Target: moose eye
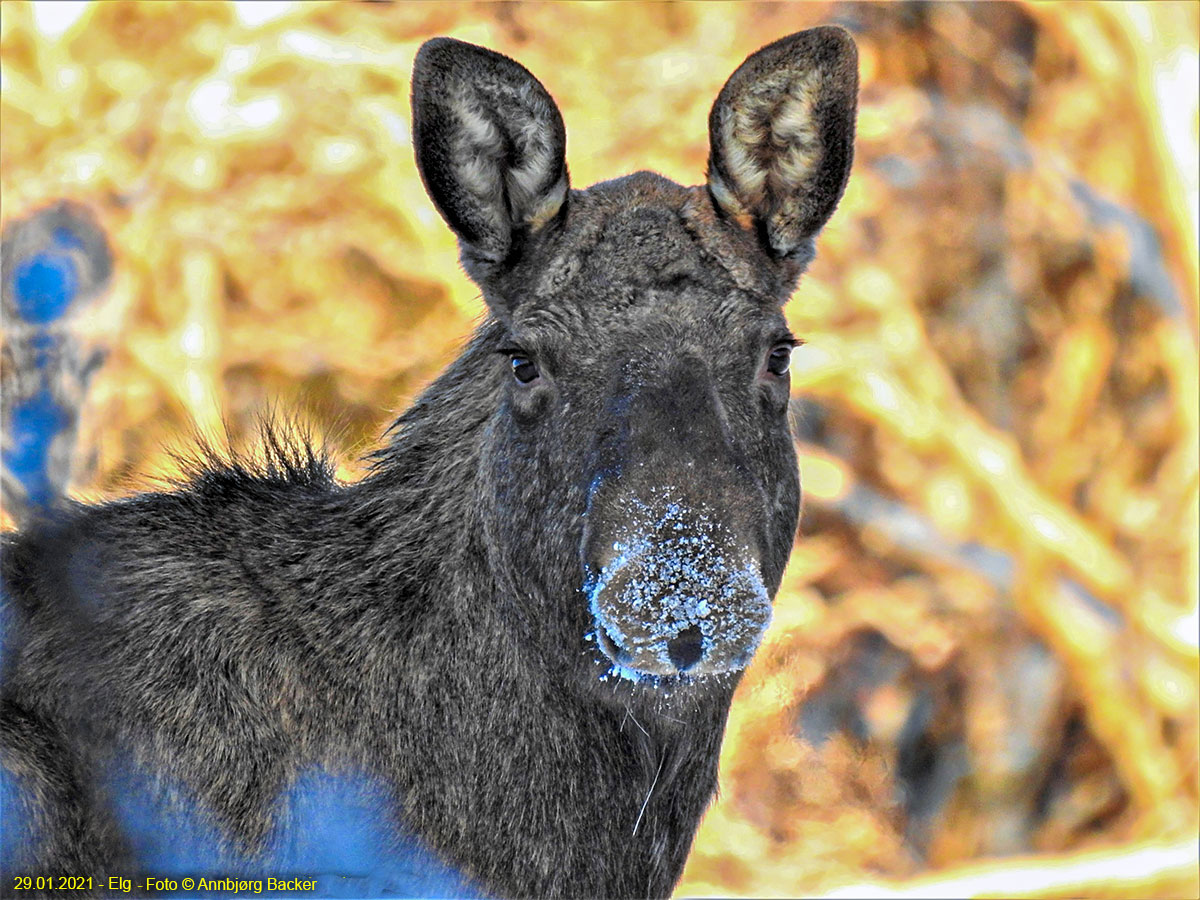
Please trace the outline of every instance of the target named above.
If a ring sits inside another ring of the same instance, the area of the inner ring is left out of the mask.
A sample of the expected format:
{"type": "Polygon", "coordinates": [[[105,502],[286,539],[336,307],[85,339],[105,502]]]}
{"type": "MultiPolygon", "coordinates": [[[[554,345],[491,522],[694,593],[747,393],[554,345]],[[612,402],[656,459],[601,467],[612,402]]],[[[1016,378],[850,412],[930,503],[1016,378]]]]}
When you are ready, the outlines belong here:
{"type": "Polygon", "coordinates": [[[528,384],[539,378],[539,372],[535,363],[527,357],[515,353],[511,358],[512,371],[515,378],[520,384],[528,384]]]}
{"type": "Polygon", "coordinates": [[[782,344],[772,349],[767,361],[767,370],[777,376],[782,376],[788,373],[793,348],[793,344],[782,344]]]}

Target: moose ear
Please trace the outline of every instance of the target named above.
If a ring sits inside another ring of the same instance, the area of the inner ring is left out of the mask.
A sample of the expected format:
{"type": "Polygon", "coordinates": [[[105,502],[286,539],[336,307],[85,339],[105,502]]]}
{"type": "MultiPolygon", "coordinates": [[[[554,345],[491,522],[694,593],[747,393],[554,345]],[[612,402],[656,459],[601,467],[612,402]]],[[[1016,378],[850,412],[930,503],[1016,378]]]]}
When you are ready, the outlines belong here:
{"type": "Polygon", "coordinates": [[[755,228],[774,257],[811,253],[811,241],[833,212],[843,192],[852,162],[858,85],[857,50],[848,32],[833,25],[803,31],[768,45],[747,58],[724,85],[709,115],[710,153],[707,184],[719,209],[745,226],[755,228]]]}
{"type": "Polygon", "coordinates": [[[566,201],[569,185],[565,159],[565,130],[559,110],[545,89],[531,73],[513,60],[492,51],[447,37],[426,41],[417,54],[412,81],[413,132],[418,167],[430,197],[463,246],[464,258],[493,265],[507,260],[521,234],[535,232],[559,214],[566,201]]]}

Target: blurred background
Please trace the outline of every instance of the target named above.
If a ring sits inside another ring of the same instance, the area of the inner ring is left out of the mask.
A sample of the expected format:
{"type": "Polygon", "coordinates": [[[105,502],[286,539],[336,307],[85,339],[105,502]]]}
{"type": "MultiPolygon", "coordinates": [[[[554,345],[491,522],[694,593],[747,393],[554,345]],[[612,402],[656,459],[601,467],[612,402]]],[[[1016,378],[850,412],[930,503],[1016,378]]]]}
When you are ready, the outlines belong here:
{"type": "Polygon", "coordinates": [[[0,13],[0,219],[3,225],[4,528],[57,489],[93,501],[159,485],[197,434],[252,452],[257,419],[274,408],[323,436],[350,480],[384,427],[456,353],[484,309],[417,177],[409,138],[408,75],[419,43],[440,33],[487,45],[522,61],[562,105],[575,187],[647,167],[688,185],[704,177],[707,111],[725,79],[749,52],[792,31],[832,21],[852,29],[860,46],[862,89],[855,169],[846,195],[787,311],[793,330],[807,341],[793,359],[793,412],[806,495],[802,527],[767,640],[737,694],[722,755],[722,792],[698,835],[678,894],[753,896],[1197,897],[1198,772],[1197,97],[1200,4],[507,3],[4,3],[0,13]]]}

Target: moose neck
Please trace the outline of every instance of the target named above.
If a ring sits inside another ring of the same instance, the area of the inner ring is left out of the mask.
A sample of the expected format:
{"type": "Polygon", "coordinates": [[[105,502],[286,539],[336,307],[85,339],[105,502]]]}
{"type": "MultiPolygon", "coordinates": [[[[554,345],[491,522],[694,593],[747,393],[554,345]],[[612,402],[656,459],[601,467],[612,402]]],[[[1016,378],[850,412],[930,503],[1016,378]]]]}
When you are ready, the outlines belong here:
{"type": "MultiPolygon", "coordinates": [[[[732,690],[731,681],[687,693],[683,703],[656,694],[655,686],[601,683],[602,668],[581,663],[583,628],[571,646],[540,646],[556,640],[554,630],[539,627],[497,573],[478,508],[481,447],[496,404],[488,391],[488,323],[464,353],[398,422],[393,442],[378,458],[375,474],[357,487],[381,523],[372,553],[403,585],[404,630],[395,632],[393,675],[367,680],[382,692],[365,703],[395,710],[394,726],[381,735],[376,722],[363,722],[394,761],[392,776],[405,794],[406,825],[487,891],[514,896],[655,896],[668,894],[680,874],[697,824],[715,789],[718,752],[732,690]],[[475,869],[452,848],[472,848],[475,869]]],[[[562,583],[551,601],[560,607],[578,601],[578,583],[562,583]]]]}

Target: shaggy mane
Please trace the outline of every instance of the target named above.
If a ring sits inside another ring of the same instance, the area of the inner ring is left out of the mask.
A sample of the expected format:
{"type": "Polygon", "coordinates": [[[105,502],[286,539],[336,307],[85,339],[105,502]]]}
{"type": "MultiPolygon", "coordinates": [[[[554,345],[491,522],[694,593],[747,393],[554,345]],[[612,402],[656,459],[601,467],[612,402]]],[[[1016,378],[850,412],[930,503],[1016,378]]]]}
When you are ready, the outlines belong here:
{"type": "Polygon", "coordinates": [[[282,417],[274,410],[260,416],[256,424],[256,438],[248,448],[236,449],[229,443],[219,448],[207,436],[197,435],[186,448],[172,450],[170,454],[179,471],[163,479],[172,488],[231,486],[243,486],[253,482],[282,486],[316,488],[337,486],[336,465],[324,443],[318,443],[305,425],[293,419],[282,417]]]}

